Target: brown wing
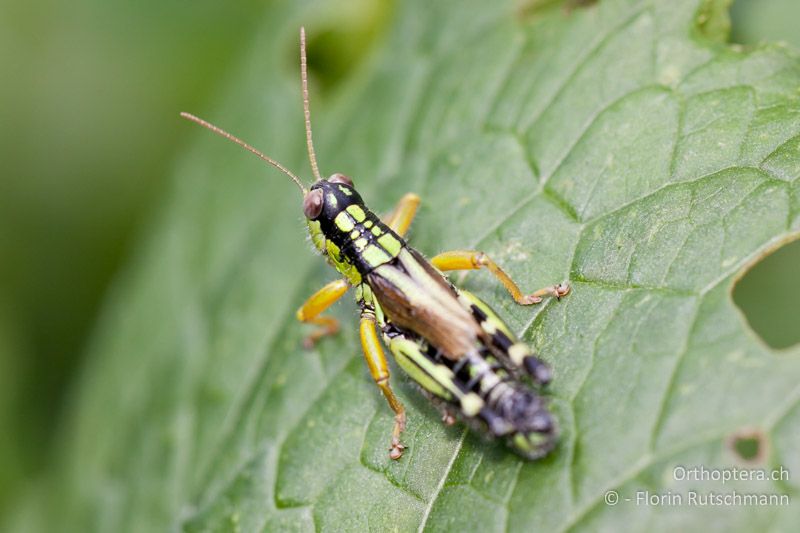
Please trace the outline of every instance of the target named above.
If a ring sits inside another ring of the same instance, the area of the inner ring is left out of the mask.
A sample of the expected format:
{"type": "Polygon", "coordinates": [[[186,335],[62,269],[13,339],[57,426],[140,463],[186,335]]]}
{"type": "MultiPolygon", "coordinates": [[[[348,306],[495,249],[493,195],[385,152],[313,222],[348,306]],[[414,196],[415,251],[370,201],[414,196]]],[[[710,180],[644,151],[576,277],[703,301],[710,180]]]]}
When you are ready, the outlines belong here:
{"type": "Polygon", "coordinates": [[[467,354],[476,350],[483,332],[474,317],[458,302],[458,296],[442,275],[414,250],[406,248],[401,251],[395,262],[379,266],[367,275],[366,281],[371,287],[386,315],[398,326],[416,333],[441,350],[446,357],[456,360],[467,354]]]}

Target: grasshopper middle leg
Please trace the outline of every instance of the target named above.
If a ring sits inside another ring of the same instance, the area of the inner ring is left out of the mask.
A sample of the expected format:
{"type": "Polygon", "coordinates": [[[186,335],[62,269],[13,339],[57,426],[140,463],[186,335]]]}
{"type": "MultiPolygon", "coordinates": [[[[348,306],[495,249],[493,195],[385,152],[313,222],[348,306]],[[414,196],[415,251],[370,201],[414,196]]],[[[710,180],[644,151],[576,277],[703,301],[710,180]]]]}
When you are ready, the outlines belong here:
{"type": "Polygon", "coordinates": [[[364,311],[361,316],[360,327],[360,336],[364,354],[370,373],[376,384],[381,390],[395,415],[395,422],[392,434],[389,458],[396,460],[402,456],[405,447],[400,441],[400,436],[406,425],[406,418],[405,409],[390,387],[388,365],[385,355],[376,331],[375,315],[368,311],[364,311]]]}

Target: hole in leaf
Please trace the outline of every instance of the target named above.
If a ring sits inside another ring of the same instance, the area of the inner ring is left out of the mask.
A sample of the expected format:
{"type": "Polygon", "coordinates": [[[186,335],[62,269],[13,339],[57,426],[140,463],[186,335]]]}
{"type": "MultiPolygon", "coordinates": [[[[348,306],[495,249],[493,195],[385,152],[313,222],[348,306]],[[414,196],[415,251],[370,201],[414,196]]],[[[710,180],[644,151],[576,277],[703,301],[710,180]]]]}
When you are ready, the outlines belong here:
{"type": "Polygon", "coordinates": [[[737,457],[747,462],[760,462],[764,459],[766,447],[766,438],[760,430],[748,428],[733,434],[729,440],[729,447],[737,457]]]}
{"type": "Polygon", "coordinates": [[[744,314],[751,327],[768,346],[777,349],[787,348],[800,342],[800,274],[800,240],[796,240],[776,250],[751,267],[736,284],[733,291],[733,300],[744,314]]]}
{"type": "Polygon", "coordinates": [[[701,37],[716,42],[726,42],[730,33],[731,24],[728,9],[731,2],[716,0],[704,0],[700,6],[695,16],[695,24],[694,31],[701,37]]]}

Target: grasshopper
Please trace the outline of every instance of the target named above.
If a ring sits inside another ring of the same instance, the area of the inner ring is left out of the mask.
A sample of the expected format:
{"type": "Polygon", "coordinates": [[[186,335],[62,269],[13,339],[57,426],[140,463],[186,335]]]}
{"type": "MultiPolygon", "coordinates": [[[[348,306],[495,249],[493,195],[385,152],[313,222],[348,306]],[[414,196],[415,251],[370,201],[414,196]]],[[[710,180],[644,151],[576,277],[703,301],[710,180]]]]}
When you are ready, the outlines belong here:
{"type": "Polygon", "coordinates": [[[421,200],[415,193],[405,194],[388,217],[382,218],[368,209],[349,177],[336,172],[325,180],[320,174],[313,145],[309,103],[305,31],[300,30],[301,80],[307,151],[315,181],[309,188],[284,166],[233,135],[187,112],[180,115],[245,148],[292,179],[303,195],[302,206],[312,244],[341,276],[314,293],[296,312],[298,321],[319,326],[305,338],[306,348],[339,330],[338,320],[322,314],[352,287],[360,313],[360,340],[371,377],[382,392],[395,415],[389,450],[390,459],[400,459],[405,448],[400,439],[406,425],[406,410],[391,388],[389,368],[378,333],[398,364],[443,413],[443,422],[451,425],[458,417],[489,436],[504,438],[515,451],[529,459],[541,458],[554,447],[558,429],[543,397],[521,380],[524,373],[539,388],[551,381],[551,369],[524,344],[483,300],[451,283],[442,272],[485,269],[496,277],[519,305],[539,304],[545,296],[560,298],[569,292],[569,285],[559,284],[525,295],[515,283],[485,252],[462,250],[443,252],[428,260],[404,240],[421,200]]]}

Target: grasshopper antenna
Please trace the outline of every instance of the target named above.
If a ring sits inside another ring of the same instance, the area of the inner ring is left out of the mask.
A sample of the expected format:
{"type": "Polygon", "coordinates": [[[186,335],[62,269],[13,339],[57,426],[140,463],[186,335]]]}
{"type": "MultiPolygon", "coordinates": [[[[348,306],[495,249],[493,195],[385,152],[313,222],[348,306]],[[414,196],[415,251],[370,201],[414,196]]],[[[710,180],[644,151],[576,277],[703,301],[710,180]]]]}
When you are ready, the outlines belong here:
{"type": "Polygon", "coordinates": [[[306,46],[305,27],[300,27],[300,34],[301,72],[303,102],[307,147],[309,159],[315,179],[318,181],[322,180],[317,163],[312,138],[308,85],[306,46]]]}
{"type": "Polygon", "coordinates": [[[222,129],[194,115],[181,111],[180,116],[210,130],[215,133],[235,143],[254,154],[261,159],[277,169],[291,178],[300,189],[305,197],[308,191],[298,177],[275,160],[267,156],[252,146],[222,129]]]}

